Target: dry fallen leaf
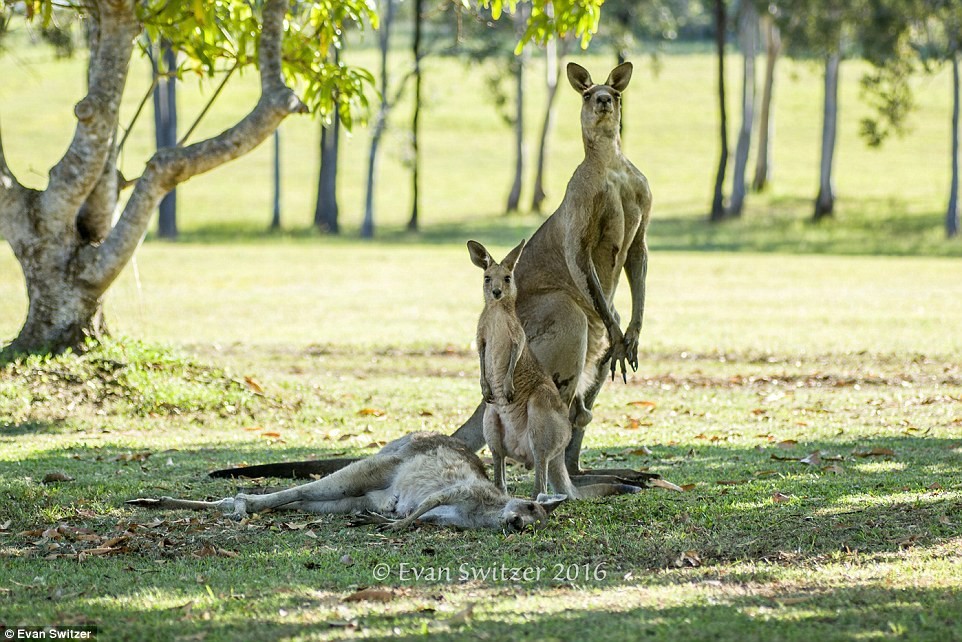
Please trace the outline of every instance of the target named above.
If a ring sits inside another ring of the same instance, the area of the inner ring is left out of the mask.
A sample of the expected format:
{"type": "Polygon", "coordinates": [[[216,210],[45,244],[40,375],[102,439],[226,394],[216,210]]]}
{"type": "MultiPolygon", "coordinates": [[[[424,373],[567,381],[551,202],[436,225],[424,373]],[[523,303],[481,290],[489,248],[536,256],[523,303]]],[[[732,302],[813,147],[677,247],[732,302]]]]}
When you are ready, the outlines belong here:
{"type": "Polygon", "coordinates": [[[634,401],[628,402],[628,406],[640,407],[653,408],[657,407],[657,403],[653,401],[643,400],[641,401],[634,401]]]}
{"type": "Polygon", "coordinates": [[[697,483],[691,483],[689,484],[685,484],[680,486],[681,490],[684,492],[688,492],[692,490],[697,487],[697,483]]]}
{"type": "Polygon", "coordinates": [[[807,456],[798,461],[801,463],[812,466],[820,466],[822,461],[819,451],[814,451],[807,456]]]}
{"type": "Polygon", "coordinates": [[[747,483],[747,480],[719,480],[715,482],[718,485],[732,486],[747,483]]]}
{"type": "Polygon", "coordinates": [[[356,413],[360,416],[368,416],[381,417],[386,415],[385,411],[380,409],[370,408],[363,408],[356,413]]]}
{"type": "Polygon", "coordinates": [[[867,451],[855,451],[852,453],[854,456],[862,458],[876,456],[895,456],[895,452],[891,449],[878,447],[877,448],[873,448],[867,451]]]}
{"type": "Polygon", "coordinates": [[[649,481],[652,486],[658,487],[677,492],[684,492],[683,488],[675,484],[663,479],[656,478],[649,481]]]}
{"type": "Polygon", "coordinates": [[[61,471],[55,471],[46,474],[42,479],[42,483],[47,484],[51,483],[64,482],[74,481],[74,478],[61,471]]]}
{"type": "Polygon", "coordinates": [[[674,565],[679,568],[686,566],[697,567],[702,563],[697,551],[689,550],[684,552],[674,561],[674,565]]]}
{"type": "Polygon", "coordinates": [[[776,447],[784,449],[790,449],[798,444],[797,440],[791,439],[787,439],[776,443],[776,447]]]}
{"type": "Polygon", "coordinates": [[[841,474],[845,471],[842,466],[836,463],[835,463],[822,467],[822,471],[826,473],[831,473],[837,475],[841,474]]]}
{"type": "Polygon", "coordinates": [[[393,601],[397,597],[391,590],[380,588],[371,587],[359,590],[343,599],[344,602],[358,602],[363,601],[386,602],[393,601]]]}
{"type": "Polygon", "coordinates": [[[245,376],[244,381],[250,390],[256,394],[263,395],[264,391],[260,384],[250,376],[245,376]]]}
{"type": "Polygon", "coordinates": [[[280,438],[281,436],[280,432],[274,431],[266,431],[260,434],[260,436],[270,438],[280,438]]]}
{"type": "Polygon", "coordinates": [[[774,492],[771,498],[774,503],[782,503],[790,501],[792,499],[792,495],[779,492],[774,492]]]}

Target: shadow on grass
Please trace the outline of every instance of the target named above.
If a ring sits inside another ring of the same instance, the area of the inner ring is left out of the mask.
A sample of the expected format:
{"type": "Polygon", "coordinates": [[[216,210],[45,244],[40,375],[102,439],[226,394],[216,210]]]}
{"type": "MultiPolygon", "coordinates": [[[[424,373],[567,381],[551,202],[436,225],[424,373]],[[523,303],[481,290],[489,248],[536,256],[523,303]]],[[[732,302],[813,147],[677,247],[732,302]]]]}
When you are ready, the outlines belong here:
{"type": "MultiPolygon", "coordinates": [[[[814,224],[809,213],[810,201],[795,197],[776,197],[752,207],[741,218],[719,224],[708,222],[707,217],[696,213],[672,216],[653,215],[649,231],[649,246],[653,251],[734,252],[805,254],[922,256],[962,256],[962,244],[944,239],[943,212],[910,213],[908,204],[896,199],[867,199],[844,203],[835,217],[814,224]]],[[[536,215],[493,215],[423,226],[417,234],[400,227],[381,227],[375,242],[386,244],[459,245],[470,239],[497,246],[512,246],[522,238],[528,238],[545,219],[536,215]]],[[[297,228],[281,232],[268,232],[257,226],[223,223],[198,228],[182,233],[178,243],[299,242],[356,243],[360,238],[349,229],[339,236],[323,236],[313,228],[297,228]]]]}
{"type": "MultiPolygon", "coordinates": [[[[669,567],[686,551],[697,551],[704,565],[739,560],[808,560],[855,549],[863,553],[893,553],[907,546],[928,548],[962,535],[962,526],[955,517],[962,511],[962,498],[954,484],[962,475],[959,440],[904,436],[872,438],[871,444],[841,440],[815,441],[800,446],[797,453],[775,448],[762,451],[745,446],[708,445],[655,448],[654,457],[619,457],[612,463],[602,450],[585,450],[585,461],[592,465],[647,467],[678,484],[696,484],[692,490],[681,494],[653,488],[638,495],[566,504],[556,512],[545,537],[564,539],[564,561],[586,563],[600,555],[633,568],[654,569],[669,567]],[[814,451],[822,452],[823,461],[817,466],[772,459],[772,455],[802,458],[814,451]],[[889,449],[894,455],[864,455],[870,449],[889,449]]],[[[11,501],[0,509],[0,522],[14,518],[18,529],[42,527],[46,508],[82,504],[94,494],[101,501],[121,507],[125,500],[139,496],[177,495],[192,499],[214,499],[231,495],[250,481],[207,480],[205,471],[241,462],[286,461],[317,457],[317,449],[274,447],[267,455],[263,445],[247,444],[166,451],[140,461],[124,461],[125,449],[105,446],[94,451],[76,447],[53,449],[19,462],[15,472],[8,468],[0,478],[0,492],[11,501]],[[77,479],[37,498],[35,488],[20,482],[27,476],[37,479],[55,469],[77,479]],[[175,458],[174,466],[164,464],[167,457],[175,458]]],[[[532,476],[518,468],[508,487],[519,496],[530,492],[532,476]]]]}

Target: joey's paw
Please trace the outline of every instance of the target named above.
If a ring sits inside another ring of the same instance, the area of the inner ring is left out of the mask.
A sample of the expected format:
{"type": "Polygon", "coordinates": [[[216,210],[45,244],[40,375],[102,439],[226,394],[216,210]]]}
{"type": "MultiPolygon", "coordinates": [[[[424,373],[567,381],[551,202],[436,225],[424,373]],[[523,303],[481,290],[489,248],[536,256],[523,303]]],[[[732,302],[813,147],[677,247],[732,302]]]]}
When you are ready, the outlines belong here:
{"type": "Polygon", "coordinates": [[[515,392],[513,387],[505,387],[504,392],[504,396],[506,403],[510,404],[514,402],[515,398],[515,392]]]}

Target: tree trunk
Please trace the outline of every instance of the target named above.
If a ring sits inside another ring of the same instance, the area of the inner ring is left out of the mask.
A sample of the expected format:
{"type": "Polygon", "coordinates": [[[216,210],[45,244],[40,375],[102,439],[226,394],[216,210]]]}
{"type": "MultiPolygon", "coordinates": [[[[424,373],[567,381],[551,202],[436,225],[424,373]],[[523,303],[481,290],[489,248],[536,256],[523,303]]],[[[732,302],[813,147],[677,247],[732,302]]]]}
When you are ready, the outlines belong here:
{"type": "Polygon", "coordinates": [[[753,3],[749,1],[742,4],[739,20],[739,39],[743,63],[742,121],[737,142],[734,162],[732,196],[728,212],[729,217],[741,217],[746,191],[746,172],[751,143],[751,136],[754,122],[755,84],[755,56],[757,48],[758,16],[753,3]]]}
{"type": "Polygon", "coordinates": [[[565,53],[559,51],[557,40],[553,38],[546,44],[546,86],[547,92],[545,110],[540,136],[535,182],[533,187],[532,202],[531,207],[532,211],[540,214],[542,204],[546,197],[544,186],[544,176],[548,146],[548,140],[553,124],[555,111],[554,107],[560,75],[560,59],[565,53]]]}
{"type": "Polygon", "coordinates": [[[953,96],[953,103],[951,123],[951,180],[948,205],[946,215],[946,234],[949,239],[959,235],[960,225],[959,196],[959,148],[960,142],[959,138],[960,104],[960,86],[959,53],[955,52],[951,58],[953,84],[952,88],[953,96]]]}
{"type": "MultiPolygon", "coordinates": [[[[320,166],[318,180],[317,197],[314,216],[314,225],[321,231],[333,234],[339,234],[339,209],[337,197],[337,173],[338,169],[340,121],[335,113],[330,126],[322,123],[320,142],[320,166]]],[[[339,51],[333,47],[334,63],[339,61],[339,51]]]]}
{"type": "Polygon", "coordinates": [[[274,131],[273,140],[274,144],[273,165],[273,202],[272,219],[270,229],[275,231],[280,230],[281,226],[281,161],[280,157],[281,153],[280,134],[279,129],[274,131]]]}
{"type": "Polygon", "coordinates": [[[371,140],[368,160],[365,205],[365,212],[360,233],[361,238],[374,238],[374,197],[376,186],[376,180],[379,143],[387,124],[387,119],[390,108],[387,91],[389,80],[388,57],[390,41],[390,31],[394,16],[395,0],[384,0],[384,7],[381,13],[382,19],[379,29],[380,71],[380,84],[381,102],[371,140]]]}
{"type": "Polygon", "coordinates": [[[339,223],[338,219],[339,211],[337,197],[337,180],[340,120],[335,116],[330,126],[322,125],[320,146],[321,150],[321,165],[319,173],[317,199],[314,217],[314,224],[319,230],[334,234],[339,234],[339,223]]]}
{"type": "MultiPolygon", "coordinates": [[[[157,149],[177,146],[176,78],[169,76],[158,79],[153,95],[156,145],[157,149]]],[[[168,239],[175,239],[178,234],[176,215],[176,190],[172,190],[161,199],[159,207],[158,226],[158,237],[168,239]]],[[[167,41],[161,42],[159,55],[163,58],[165,71],[169,72],[177,68],[176,53],[167,41]]],[[[160,73],[160,67],[155,60],[153,65],[155,74],[160,73]]]]}
{"type": "Polygon", "coordinates": [[[727,17],[726,0],[714,0],[716,33],[715,37],[718,73],[718,93],[720,120],[720,142],[721,148],[718,167],[716,174],[713,198],[709,220],[717,223],[725,218],[725,210],[723,189],[727,168],[728,157],[727,116],[725,94],[725,73],[724,69],[727,17]]]}
{"type": "Polygon", "coordinates": [[[131,259],[140,244],[161,198],[178,184],[247,153],[268,137],[286,116],[308,110],[283,81],[281,66],[281,41],[288,1],[268,0],[264,3],[262,27],[258,45],[261,95],[253,109],[236,124],[216,136],[185,147],[165,147],[158,150],[147,163],[115,223],[116,192],[105,188],[116,184],[115,165],[119,108],[128,72],[134,40],[141,31],[132,3],[111,2],[99,3],[89,41],[90,50],[87,95],[73,108],[76,119],[75,133],[63,157],[50,169],[48,185],[42,192],[21,186],[7,164],[0,137],[0,235],[9,243],[23,271],[29,303],[26,320],[18,336],[3,354],[60,352],[68,348],[83,349],[87,337],[98,338],[106,332],[102,304],[103,295],[131,259]]]}
{"type": "MultiPolygon", "coordinates": [[[[515,135],[515,160],[514,177],[507,201],[506,208],[506,213],[518,212],[522,186],[525,155],[524,142],[524,74],[525,64],[528,56],[526,48],[513,60],[516,82],[514,131],[515,135]]],[[[518,32],[522,34],[527,20],[526,5],[520,5],[515,14],[515,27],[518,32]]]]}
{"type": "Polygon", "coordinates": [[[814,221],[818,221],[826,217],[832,217],[835,199],[832,174],[837,127],[839,67],[841,58],[840,53],[833,53],[826,58],[824,84],[824,97],[822,143],[820,167],[819,191],[815,202],[814,221]]]}
{"type": "Polygon", "coordinates": [[[759,133],[755,170],[752,189],[759,192],[765,189],[772,173],[772,153],[775,122],[771,107],[773,96],[776,63],[781,49],[780,32],[771,14],[765,14],[762,19],[762,26],[765,38],[766,52],[766,64],[763,91],[759,115],[759,133]]]}
{"type": "Polygon", "coordinates": [[[414,29],[414,35],[412,46],[415,67],[414,72],[415,92],[412,122],[412,204],[411,215],[407,227],[408,231],[417,231],[419,224],[419,174],[420,166],[419,127],[421,103],[422,72],[421,65],[421,50],[423,11],[423,0],[415,0],[413,11],[414,29]]]}

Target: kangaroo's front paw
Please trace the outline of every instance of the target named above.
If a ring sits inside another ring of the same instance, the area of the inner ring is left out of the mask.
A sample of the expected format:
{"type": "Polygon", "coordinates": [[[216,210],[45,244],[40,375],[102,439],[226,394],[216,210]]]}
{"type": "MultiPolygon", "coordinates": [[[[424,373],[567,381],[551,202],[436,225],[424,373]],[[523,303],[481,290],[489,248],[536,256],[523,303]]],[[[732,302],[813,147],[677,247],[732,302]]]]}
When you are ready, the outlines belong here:
{"type": "Polygon", "coordinates": [[[505,385],[503,388],[504,397],[507,404],[514,403],[515,397],[515,391],[513,385],[505,385]]]}
{"type": "Polygon", "coordinates": [[[627,359],[628,364],[631,366],[633,371],[637,372],[638,366],[638,353],[640,328],[630,327],[624,338],[624,349],[627,359]]]}

